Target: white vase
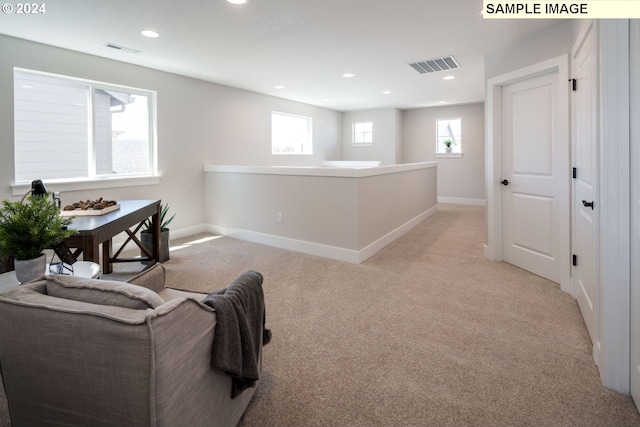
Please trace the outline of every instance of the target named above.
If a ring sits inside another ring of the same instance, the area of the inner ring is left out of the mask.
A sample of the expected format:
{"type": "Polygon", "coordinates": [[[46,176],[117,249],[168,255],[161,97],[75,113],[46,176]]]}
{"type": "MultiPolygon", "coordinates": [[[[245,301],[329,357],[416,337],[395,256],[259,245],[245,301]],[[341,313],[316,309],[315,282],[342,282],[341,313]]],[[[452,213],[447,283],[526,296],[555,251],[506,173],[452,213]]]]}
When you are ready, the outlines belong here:
{"type": "Polygon", "coordinates": [[[452,153],[452,147],[446,147],[446,153],[452,153]]]}
{"type": "Polygon", "coordinates": [[[21,260],[15,259],[14,262],[15,272],[17,280],[22,284],[41,277],[45,274],[46,264],[46,256],[43,252],[39,257],[26,260],[21,260]]]}

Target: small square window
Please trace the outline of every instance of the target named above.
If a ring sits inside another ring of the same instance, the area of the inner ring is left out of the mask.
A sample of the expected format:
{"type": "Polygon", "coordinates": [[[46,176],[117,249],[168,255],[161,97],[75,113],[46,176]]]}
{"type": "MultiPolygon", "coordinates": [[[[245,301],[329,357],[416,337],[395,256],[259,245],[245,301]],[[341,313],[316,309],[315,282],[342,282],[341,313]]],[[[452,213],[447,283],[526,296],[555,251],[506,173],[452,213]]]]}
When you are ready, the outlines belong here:
{"type": "Polygon", "coordinates": [[[437,119],[436,129],[437,127],[436,144],[436,154],[458,154],[462,153],[461,128],[461,118],[451,118],[447,119],[437,119]]]}
{"type": "Polygon", "coordinates": [[[353,122],[353,134],[352,145],[373,145],[373,122],[353,122]]]}

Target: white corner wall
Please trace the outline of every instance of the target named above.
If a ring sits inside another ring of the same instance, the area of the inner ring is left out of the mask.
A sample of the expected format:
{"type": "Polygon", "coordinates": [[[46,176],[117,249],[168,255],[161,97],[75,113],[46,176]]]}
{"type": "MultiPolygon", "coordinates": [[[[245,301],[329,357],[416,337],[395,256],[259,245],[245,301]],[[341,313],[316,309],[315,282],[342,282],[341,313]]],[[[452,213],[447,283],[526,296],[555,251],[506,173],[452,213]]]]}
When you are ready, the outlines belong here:
{"type": "Polygon", "coordinates": [[[484,103],[479,103],[447,106],[443,107],[433,107],[405,110],[402,115],[403,121],[402,127],[403,137],[403,158],[406,163],[429,161],[438,161],[438,198],[440,202],[447,202],[479,205],[483,205],[485,197],[484,180],[484,151],[485,147],[484,116],[484,103]],[[462,121],[462,158],[444,158],[435,156],[436,142],[436,119],[460,117],[462,121]]]}
{"type": "Polygon", "coordinates": [[[382,165],[393,165],[401,162],[402,113],[398,109],[392,108],[386,109],[379,109],[349,112],[344,112],[342,119],[342,160],[373,161],[380,161],[382,165]],[[352,122],[372,121],[373,125],[373,144],[369,146],[354,147],[352,143],[352,122]]]}

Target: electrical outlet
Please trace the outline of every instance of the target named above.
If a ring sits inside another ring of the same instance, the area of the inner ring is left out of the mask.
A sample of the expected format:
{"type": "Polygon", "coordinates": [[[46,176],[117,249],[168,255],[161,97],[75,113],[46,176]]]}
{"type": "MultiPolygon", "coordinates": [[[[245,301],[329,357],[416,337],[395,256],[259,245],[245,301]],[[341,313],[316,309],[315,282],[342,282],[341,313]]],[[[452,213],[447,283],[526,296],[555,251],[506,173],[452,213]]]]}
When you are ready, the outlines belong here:
{"type": "Polygon", "coordinates": [[[281,212],[277,212],[277,221],[278,223],[282,223],[284,222],[283,219],[284,219],[283,217],[283,213],[281,212]]]}

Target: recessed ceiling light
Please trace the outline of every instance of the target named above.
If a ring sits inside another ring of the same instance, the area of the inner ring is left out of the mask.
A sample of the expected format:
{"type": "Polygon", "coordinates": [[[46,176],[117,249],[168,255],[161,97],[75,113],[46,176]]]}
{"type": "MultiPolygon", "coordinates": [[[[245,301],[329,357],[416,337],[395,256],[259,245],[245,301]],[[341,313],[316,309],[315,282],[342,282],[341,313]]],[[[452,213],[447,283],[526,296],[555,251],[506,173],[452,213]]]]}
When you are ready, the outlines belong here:
{"type": "Polygon", "coordinates": [[[281,85],[277,85],[276,84],[275,89],[284,89],[285,87],[281,85]]]}
{"type": "Polygon", "coordinates": [[[445,104],[448,102],[446,101],[440,101],[437,103],[441,104],[445,104]]]}
{"type": "Polygon", "coordinates": [[[391,94],[391,91],[387,90],[382,92],[384,94],[391,94]]]}
{"type": "Polygon", "coordinates": [[[355,74],[350,73],[346,73],[342,75],[345,78],[350,78],[355,77],[355,74]]]}
{"type": "Polygon", "coordinates": [[[442,78],[445,80],[451,80],[455,79],[455,76],[449,75],[442,78]]]}
{"type": "Polygon", "coordinates": [[[227,0],[229,3],[239,5],[247,3],[247,0],[227,0]]]}
{"type": "Polygon", "coordinates": [[[151,30],[142,30],[141,33],[143,36],[151,38],[157,38],[161,35],[155,31],[151,30]]]}

